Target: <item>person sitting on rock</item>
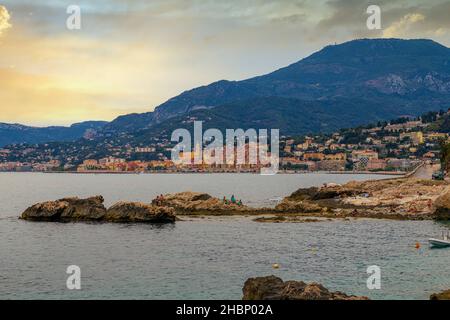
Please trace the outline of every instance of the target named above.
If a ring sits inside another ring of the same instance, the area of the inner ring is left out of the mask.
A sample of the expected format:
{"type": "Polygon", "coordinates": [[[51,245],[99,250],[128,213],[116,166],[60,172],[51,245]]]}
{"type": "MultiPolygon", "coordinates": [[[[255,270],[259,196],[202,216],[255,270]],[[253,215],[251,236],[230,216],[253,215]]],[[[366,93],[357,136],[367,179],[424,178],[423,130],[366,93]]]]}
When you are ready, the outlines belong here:
{"type": "Polygon", "coordinates": [[[226,205],[227,201],[227,200],[225,196],[223,198],[223,203],[225,203],[226,205]]]}
{"type": "Polygon", "coordinates": [[[155,200],[156,201],[154,201],[157,206],[162,206],[164,200],[164,196],[161,194],[162,195],[158,195],[155,200]]]}
{"type": "Polygon", "coordinates": [[[237,202],[238,206],[242,206],[243,205],[242,200],[240,200],[237,202]]]}

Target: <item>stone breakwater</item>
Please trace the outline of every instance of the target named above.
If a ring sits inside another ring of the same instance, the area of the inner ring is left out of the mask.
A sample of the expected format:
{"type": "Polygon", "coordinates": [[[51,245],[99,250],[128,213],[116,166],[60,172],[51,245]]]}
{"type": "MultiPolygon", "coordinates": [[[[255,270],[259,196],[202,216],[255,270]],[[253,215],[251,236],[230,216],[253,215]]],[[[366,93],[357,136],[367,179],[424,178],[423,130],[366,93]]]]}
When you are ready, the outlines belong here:
{"type": "Polygon", "coordinates": [[[281,278],[271,275],[271,276],[251,278],[246,281],[243,288],[243,300],[370,300],[366,297],[349,295],[341,292],[334,292],[330,291],[322,285],[318,283],[307,283],[300,281],[288,281],[284,282],[281,278]]]}

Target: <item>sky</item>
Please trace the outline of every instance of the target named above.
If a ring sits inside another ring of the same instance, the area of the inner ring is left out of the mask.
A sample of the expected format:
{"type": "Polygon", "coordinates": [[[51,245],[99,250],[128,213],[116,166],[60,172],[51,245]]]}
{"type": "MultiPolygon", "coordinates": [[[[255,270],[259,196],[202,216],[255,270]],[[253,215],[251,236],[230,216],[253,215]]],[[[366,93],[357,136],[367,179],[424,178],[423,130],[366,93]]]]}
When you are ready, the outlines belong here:
{"type": "Polygon", "coordinates": [[[295,62],[330,44],[340,43],[358,38],[428,38],[450,47],[450,0],[405,1],[401,0],[366,1],[362,0],[88,0],[0,0],[0,122],[19,123],[36,126],[65,125],[86,120],[111,120],[122,114],[151,111],[160,104],[184,91],[219,80],[240,80],[270,72],[295,62]],[[381,30],[368,30],[366,23],[368,6],[376,4],[381,8],[381,30]],[[81,10],[81,30],[70,30],[66,25],[69,5],[78,5],[81,10]]]}

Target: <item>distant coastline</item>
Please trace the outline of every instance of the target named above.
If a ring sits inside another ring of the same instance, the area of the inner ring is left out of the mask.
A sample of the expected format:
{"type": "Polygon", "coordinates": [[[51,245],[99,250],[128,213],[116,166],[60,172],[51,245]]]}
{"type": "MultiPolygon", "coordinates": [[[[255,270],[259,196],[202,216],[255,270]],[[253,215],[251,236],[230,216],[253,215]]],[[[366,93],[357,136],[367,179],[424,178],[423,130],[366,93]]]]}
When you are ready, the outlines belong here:
{"type": "MultiPolygon", "coordinates": [[[[92,175],[102,174],[133,175],[138,175],[143,174],[147,175],[152,174],[254,174],[258,175],[261,173],[252,171],[246,172],[213,172],[199,172],[177,171],[173,171],[169,172],[165,171],[143,172],[132,172],[110,171],[104,171],[81,172],[75,171],[56,171],[34,172],[31,171],[27,173],[63,174],[69,174],[92,175]]],[[[373,172],[369,171],[280,171],[276,174],[352,174],[359,175],[363,174],[372,175],[382,175],[403,176],[407,176],[412,172],[384,171],[377,171],[373,172]]],[[[12,171],[4,171],[2,172],[17,173],[26,173],[28,172],[12,171]]]]}

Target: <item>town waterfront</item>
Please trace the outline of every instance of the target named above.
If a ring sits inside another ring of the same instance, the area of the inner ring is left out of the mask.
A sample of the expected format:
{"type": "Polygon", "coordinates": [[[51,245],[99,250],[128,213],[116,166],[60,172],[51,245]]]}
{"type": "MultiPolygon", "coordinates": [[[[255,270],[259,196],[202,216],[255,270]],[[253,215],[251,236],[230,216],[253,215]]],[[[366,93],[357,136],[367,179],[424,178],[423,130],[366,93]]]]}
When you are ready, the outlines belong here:
{"type": "Polygon", "coordinates": [[[256,223],[249,217],[221,217],[185,218],[173,225],[103,224],[76,223],[36,223],[17,220],[20,213],[28,206],[37,202],[71,196],[87,196],[102,194],[108,206],[120,200],[148,202],[158,194],[189,190],[207,192],[216,197],[235,195],[251,206],[269,206],[300,187],[319,186],[326,182],[343,183],[347,181],[384,178],[380,175],[310,174],[263,176],[251,174],[135,175],[87,175],[24,173],[0,173],[0,180],[0,283],[0,299],[80,299],[84,298],[93,299],[239,299],[244,281],[249,277],[274,274],[286,280],[317,281],[331,289],[378,299],[427,299],[429,294],[450,288],[450,271],[447,267],[450,260],[450,250],[432,250],[427,247],[426,240],[450,229],[450,225],[431,221],[402,221],[358,219],[304,223],[256,223]],[[66,287],[66,267],[73,264],[80,265],[82,272],[82,291],[69,291],[66,287]],[[382,272],[382,290],[368,290],[366,286],[366,268],[370,265],[379,265],[382,272]],[[272,263],[279,263],[280,269],[272,269],[272,263]],[[419,249],[414,248],[417,241],[422,245],[419,249]]]}

